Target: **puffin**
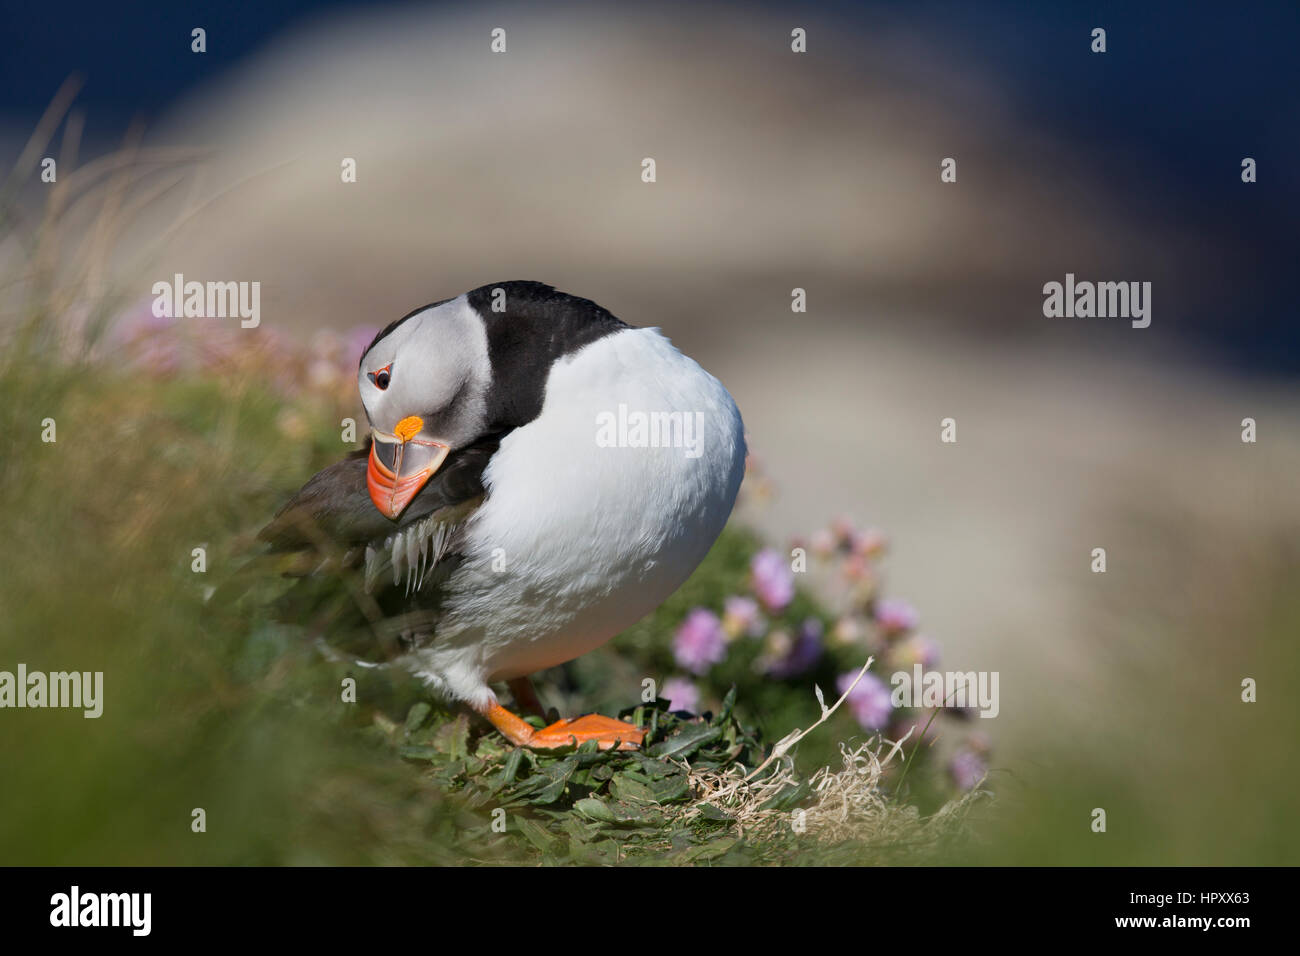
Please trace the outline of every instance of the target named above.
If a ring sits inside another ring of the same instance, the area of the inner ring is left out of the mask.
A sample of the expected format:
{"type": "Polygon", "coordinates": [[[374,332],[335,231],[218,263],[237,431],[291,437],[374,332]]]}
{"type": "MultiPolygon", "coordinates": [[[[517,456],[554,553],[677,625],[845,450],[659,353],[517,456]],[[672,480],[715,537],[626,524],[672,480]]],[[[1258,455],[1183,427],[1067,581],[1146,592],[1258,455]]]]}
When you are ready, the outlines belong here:
{"type": "Polygon", "coordinates": [[[500,703],[494,685],[507,685],[517,709],[544,716],[529,676],[592,651],[658,607],[700,564],[729,519],[744,475],[746,448],[741,414],[728,390],[656,328],[630,326],[597,304],[538,281],[494,283],[414,310],[380,330],[360,358],[356,381],[371,433],[365,447],[312,476],[258,535],[271,551],[310,554],[314,577],[352,573],[351,600],[368,614],[357,656],[404,667],[445,699],[471,707],[515,746],[551,751],[595,740],[599,749],[638,749],[645,735],[633,724],[593,713],[537,728],[500,703]]]}

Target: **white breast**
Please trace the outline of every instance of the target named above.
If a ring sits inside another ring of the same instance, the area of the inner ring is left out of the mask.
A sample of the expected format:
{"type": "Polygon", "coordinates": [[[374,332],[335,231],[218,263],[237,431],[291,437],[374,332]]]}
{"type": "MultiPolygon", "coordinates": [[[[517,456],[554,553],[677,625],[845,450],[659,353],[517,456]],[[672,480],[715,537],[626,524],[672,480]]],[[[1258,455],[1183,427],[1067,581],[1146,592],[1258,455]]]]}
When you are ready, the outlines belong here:
{"type": "Polygon", "coordinates": [[[491,698],[486,682],[512,678],[564,662],[593,649],[650,612],[684,582],[709,550],[730,514],[743,476],[745,452],[741,416],[726,388],[654,329],[628,329],[603,338],[553,366],[540,417],[506,436],[484,475],[489,497],[468,526],[465,562],[448,583],[446,612],[433,645],[410,663],[431,683],[455,697],[482,705],[491,698]],[[665,427],[653,433],[637,431],[637,413],[678,416],[653,420],[680,426],[691,415],[690,431],[665,427]],[[661,447],[619,447],[619,440],[635,444],[640,438],[661,447]],[[699,437],[697,448],[683,447],[683,439],[699,437]]]}

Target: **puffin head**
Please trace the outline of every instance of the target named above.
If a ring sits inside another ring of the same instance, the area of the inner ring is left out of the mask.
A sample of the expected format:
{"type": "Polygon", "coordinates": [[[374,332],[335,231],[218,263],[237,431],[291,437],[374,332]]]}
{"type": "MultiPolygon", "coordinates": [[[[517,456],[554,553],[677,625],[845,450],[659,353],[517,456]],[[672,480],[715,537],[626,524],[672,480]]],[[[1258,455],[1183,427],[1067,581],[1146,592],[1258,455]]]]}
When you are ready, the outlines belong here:
{"type": "Polygon", "coordinates": [[[358,386],[373,437],[367,471],[367,487],[373,504],[387,517],[395,520],[442,464],[450,452],[465,447],[484,434],[486,424],[485,397],[492,375],[484,323],[464,296],[418,309],[381,331],[362,356],[358,372],[358,386]]]}

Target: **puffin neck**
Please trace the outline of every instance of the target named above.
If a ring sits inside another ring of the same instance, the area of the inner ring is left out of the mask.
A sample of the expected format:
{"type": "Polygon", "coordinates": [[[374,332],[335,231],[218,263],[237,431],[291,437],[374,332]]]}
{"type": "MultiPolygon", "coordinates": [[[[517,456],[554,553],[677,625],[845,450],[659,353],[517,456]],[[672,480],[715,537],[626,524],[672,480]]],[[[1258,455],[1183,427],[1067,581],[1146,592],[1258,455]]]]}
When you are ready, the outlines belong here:
{"type": "Polygon", "coordinates": [[[493,379],[486,398],[489,430],[506,431],[528,424],[540,414],[551,369],[557,360],[570,356],[603,337],[628,329],[628,325],[590,300],[561,293],[542,283],[520,281],[485,285],[466,294],[469,302],[482,319],[485,327],[493,379]],[[504,311],[493,311],[493,300],[499,297],[498,289],[504,293],[504,311]]]}

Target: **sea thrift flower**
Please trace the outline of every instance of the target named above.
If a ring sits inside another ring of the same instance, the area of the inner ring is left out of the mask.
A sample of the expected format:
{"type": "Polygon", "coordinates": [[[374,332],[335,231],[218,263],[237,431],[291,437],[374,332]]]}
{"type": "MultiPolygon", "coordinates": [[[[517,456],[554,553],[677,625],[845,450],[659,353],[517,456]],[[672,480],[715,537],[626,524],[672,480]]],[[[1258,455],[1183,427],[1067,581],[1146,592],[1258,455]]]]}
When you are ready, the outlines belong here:
{"type": "Polygon", "coordinates": [[[783,628],[777,628],[768,633],[765,640],[763,653],[755,660],[754,667],[760,673],[767,673],[773,662],[788,656],[793,646],[794,642],[788,631],[783,628]]]}
{"type": "Polygon", "coordinates": [[[867,628],[861,618],[855,615],[845,615],[837,620],[832,629],[832,637],[835,642],[843,644],[855,644],[861,641],[867,632],[867,628]]]}
{"type": "Polygon", "coordinates": [[[728,637],[733,639],[742,635],[756,637],[762,634],[764,627],[764,621],[757,602],[752,598],[740,596],[731,596],[725,599],[722,625],[728,637]]]}
{"type": "Polygon", "coordinates": [[[177,320],[169,316],[155,316],[147,302],[126,313],[114,323],[112,335],[115,344],[124,345],[131,362],[151,376],[166,377],[175,374],[179,370],[182,358],[177,327],[177,320]]]}
{"type": "MultiPolygon", "coordinates": [[[[878,730],[884,727],[890,718],[893,709],[890,688],[875,675],[868,672],[863,674],[846,701],[859,725],[868,730],[878,730]]],[[[857,671],[841,674],[837,681],[837,687],[840,694],[844,694],[857,677],[857,671]]]]}
{"type": "Polygon", "coordinates": [[[202,370],[221,372],[245,360],[250,356],[256,356],[258,346],[251,336],[231,328],[204,322],[191,327],[189,345],[197,359],[197,363],[202,370]]]}
{"type": "Polygon", "coordinates": [[[986,776],[988,768],[982,757],[971,750],[958,750],[949,761],[948,770],[950,776],[956,786],[963,791],[973,790],[986,776]]]}
{"type": "Polygon", "coordinates": [[[676,633],[673,644],[674,658],[679,666],[697,675],[705,673],[714,664],[726,657],[726,642],[719,618],[712,612],[703,608],[696,608],[689,614],[676,633]]]}
{"type": "Polygon", "coordinates": [[[922,634],[912,634],[892,645],[887,654],[889,664],[896,668],[911,668],[919,663],[923,669],[928,670],[936,666],[939,660],[939,644],[922,634]]]}
{"type": "Polygon", "coordinates": [[[873,576],[873,569],[870,563],[865,557],[858,555],[850,555],[843,561],[841,572],[844,578],[850,582],[861,582],[870,581],[873,576]]]}
{"type": "Polygon", "coordinates": [[[276,394],[291,401],[301,401],[305,376],[306,351],[297,344],[295,340],[264,325],[255,330],[232,332],[239,350],[233,361],[241,373],[253,375],[276,394]]]}
{"type": "Polygon", "coordinates": [[[698,712],[700,695],[698,688],[688,679],[679,677],[674,677],[665,681],[659,695],[667,701],[670,711],[687,711],[693,713],[698,712]]]}
{"type": "Polygon", "coordinates": [[[828,558],[835,549],[835,537],[829,529],[822,529],[813,534],[810,541],[810,549],[817,557],[828,558]]]}
{"type": "Polygon", "coordinates": [[[351,376],[356,373],[362,356],[380,329],[376,326],[366,325],[355,327],[347,332],[344,340],[343,359],[345,369],[351,376]]]}
{"type": "Polygon", "coordinates": [[[788,564],[779,552],[769,548],[761,551],[752,558],[751,567],[754,590],[759,599],[769,611],[778,612],[782,610],[794,599],[794,585],[793,574],[788,564]]]}
{"type": "Polygon", "coordinates": [[[852,553],[857,556],[872,559],[878,558],[884,553],[887,543],[885,535],[877,529],[869,529],[865,531],[856,531],[851,535],[849,546],[852,553]]]}
{"type": "Polygon", "coordinates": [[[915,629],[919,618],[917,613],[913,607],[905,602],[895,599],[883,599],[877,603],[875,610],[875,617],[879,626],[888,634],[895,634],[915,629]]]}
{"type": "Polygon", "coordinates": [[[771,662],[766,669],[770,675],[779,679],[787,679],[806,672],[820,659],[822,652],[822,639],[824,628],[821,622],[813,617],[803,622],[798,633],[784,654],[771,662]]]}

